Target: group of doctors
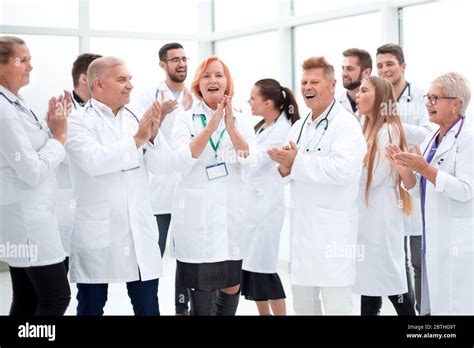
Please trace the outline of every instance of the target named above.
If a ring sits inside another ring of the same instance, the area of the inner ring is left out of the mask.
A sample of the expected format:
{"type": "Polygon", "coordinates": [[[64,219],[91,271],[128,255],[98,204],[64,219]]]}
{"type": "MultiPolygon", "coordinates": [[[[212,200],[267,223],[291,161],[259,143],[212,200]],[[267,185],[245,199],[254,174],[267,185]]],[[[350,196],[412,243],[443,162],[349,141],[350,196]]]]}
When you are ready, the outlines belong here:
{"type": "Polygon", "coordinates": [[[281,230],[285,213],[284,184],[291,184],[291,251],[290,274],[296,314],[352,314],[352,292],[361,294],[361,315],[378,315],[383,295],[390,299],[399,315],[415,315],[415,306],[421,314],[474,314],[474,269],[472,215],[472,129],[464,123],[470,94],[466,79],[455,72],[436,78],[425,96],[404,79],[405,62],[399,45],[383,45],[377,52],[378,77],[371,77],[372,64],[369,53],[359,49],[344,51],[343,83],[347,93],[336,99],[334,69],[323,57],[312,57],[304,61],[300,92],[311,113],[300,116],[293,92],[271,78],[257,81],[249,95],[252,114],[264,117],[257,124],[233,108],[234,85],[229,67],[215,55],[199,64],[190,91],[183,86],[187,75],[187,58],[181,45],[173,42],[159,49],[160,66],[166,71],[166,80],[130,103],[131,76],[122,59],[88,54],[80,56],[73,67],[74,92],[50,100],[45,123],[26,106],[18,91],[30,82],[31,58],[26,42],[16,37],[0,36],[0,102],[1,152],[0,243],[38,246],[38,258],[26,255],[2,258],[9,264],[13,288],[11,314],[63,315],[70,301],[68,277],[78,287],[77,315],[103,315],[109,283],[125,283],[136,315],[159,315],[158,280],[162,274],[162,256],[170,230],[172,253],[177,259],[175,304],[177,314],[192,315],[235,315],[240,295],[256,302],[260,315],[285,314],[285,292],[276,270],[281,230]],[[405,266],[411,263],[415,271],[415,295],[411,294],[411,277],[405,266]],[[403,239],[413,231],[421,237],[403,239]],[[360,246],[360,260],[352,251],[360,246]],[[63,196],[56,190],[63,181],[63,196]]]}

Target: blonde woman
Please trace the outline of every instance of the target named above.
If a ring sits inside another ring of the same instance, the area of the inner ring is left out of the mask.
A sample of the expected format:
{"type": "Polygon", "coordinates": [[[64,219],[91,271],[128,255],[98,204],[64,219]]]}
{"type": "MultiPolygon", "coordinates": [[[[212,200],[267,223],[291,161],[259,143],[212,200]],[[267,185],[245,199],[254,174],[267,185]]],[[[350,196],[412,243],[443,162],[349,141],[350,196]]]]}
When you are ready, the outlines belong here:
{"type": "Polygon", "coordinates": [[[405,264],[403,222],[403,214],[410,214],[412,209],[410,197],[407,192],[400,188],[400,178],[397,172],[392,169],[391,162],[385,156],[385,149],[388,144],[395,144],[403,149],[408,148],[404,132],[396,106],[396,102],[392,85],[388,80],[378,77],[369,77],[363,80],[359,92],[356,97],[357,106],[360,114],[367,117],[363,127],[363,131],[367,144],[367,151],[364,161],[363,173],[361,179],[358,203],[359,209],[359,231],[358,242],[363,251],[363,257],[357,262],[356,283],[353,291],[361,295],[361,315],[378,315],[382,304],[382,296],[388,296],[399,315],[415,315],[413,305],[408,296],[407,280],[405,274],[405,264]]]}

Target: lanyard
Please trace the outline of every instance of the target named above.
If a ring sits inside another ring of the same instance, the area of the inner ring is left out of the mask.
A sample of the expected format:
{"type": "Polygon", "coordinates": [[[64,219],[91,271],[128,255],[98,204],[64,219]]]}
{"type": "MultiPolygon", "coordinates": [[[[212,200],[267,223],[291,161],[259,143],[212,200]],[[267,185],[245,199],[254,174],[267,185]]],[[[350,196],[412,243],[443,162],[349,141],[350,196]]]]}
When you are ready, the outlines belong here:
{"type": "MultiPolygon", "coordinates": [[[[222,139],[223,135],[225,132],[225,128],[221,131],[219,139],[215,144],[211,136],[209,140],[211,146],[215,153],[215,157],[217,160],[217,150],[219,146],[222,139]]],[[[205,114],[199,114],[203,127],[205,127],[207,126],[205,114]]]]}

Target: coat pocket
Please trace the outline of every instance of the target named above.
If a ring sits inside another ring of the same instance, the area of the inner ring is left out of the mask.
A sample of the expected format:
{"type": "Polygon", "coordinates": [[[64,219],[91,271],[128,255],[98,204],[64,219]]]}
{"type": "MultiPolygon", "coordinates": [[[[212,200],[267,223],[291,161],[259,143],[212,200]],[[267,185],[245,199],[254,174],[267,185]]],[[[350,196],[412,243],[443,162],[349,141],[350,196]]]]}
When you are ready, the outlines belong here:
{"type": "Polygon", "coordinates": [[[92,250],[103,249],[109,247],[111,243],[110,219],[110,208],[108,203],[79,207],[77,207],[76,216],[74,223],[74,229],[72,239],[72,248],[92,250]]]}

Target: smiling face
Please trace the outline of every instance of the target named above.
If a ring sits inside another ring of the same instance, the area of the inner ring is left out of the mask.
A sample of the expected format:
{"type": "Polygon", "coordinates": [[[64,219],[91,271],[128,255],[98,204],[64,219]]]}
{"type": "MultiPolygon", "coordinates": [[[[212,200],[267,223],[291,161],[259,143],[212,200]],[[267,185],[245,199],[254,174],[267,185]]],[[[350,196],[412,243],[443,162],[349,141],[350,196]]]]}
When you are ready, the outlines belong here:
{"type": "Polygon", "coordinates": [[[348,56],[343,58],[342,73],[342,79],[344,88],[348,90],[353,90],[359,87],[361,83],[363,76],[362,71],[360,65],[359,58],[355,56],[348,56]]]}
{"type": "Polygon", "coordinates": [[[18,44],[14,46],[14,52],[13,56],[9,58],[8,62],[4,64],[0,64],[0,84],[2,85],[16,95],[18,93],[19,89],[29,84],[30,80],[30,73],[33,68],[31,64],[31,58],[29,50],[27,46],[18,44]]]}
{"type": "Polygon", "coordinates": [[[130,94],[133,88],[131,81],[131,76],[127,68],[123,65],[116,65],[110,68],[109,68],[104,79],[97,77],[94,83],[94,87],[93,94],[95,98],[110,107],[114,113],[120,108],[129,103],[130,99],[130,94]]]}
{"type": "Polygon", "coordinates": [[[166,61],[160,63],[160,65],[165,71],[170,80],[176,83],[180,83],[184,82],[187,76],[187,60],[184,49],[178,48],[180,49],[171,49],[167,51],[167,56],[166,61]]]}
{"type": "Polygon", "coordinates": [[[356,102],[358,111],[360,115],[365,115],[370,116],[373,110],[375,98],[375,87],[369,79],[363,79],[359,91],[356,96],[356,102]]]}
{"type": "Polygon", "coordinates": [[[316,68],[312,69],[304,70],[301,81],[301,92],[307,107],[316,112],[322,111],[329,106],[334,97],[336,81],[334,80],[331,81],[327,79],[322,68],[316,68]]]}
{"type": "MultiPolygon", "coordinates": [[[[438,99],[433,106],[429,100],[425,101],[425,105],[427,109],[429,116],[429,120],[434,123],[440,125],[448,125],[456,118],[459,113],[461,104],[459,99],[438,99]]],[[[432,85],[428,91],[427,95],[432,96],[443,97],[447,97],[447,96],[442,87],[436,85],[432,85]]]]}
{"type": "Polygon", "coordinates": [[[217,108],[217,104],[220,103],[223,97],[226,92],[227,84],[227,80],[224,72],[224,68],[219,61],[212,61],[206,68],[199,82],[199,89],[202,95],[204,102],[210,107],[215,110],[217,108]]]}
{"type": "Polygon", "coordinates": [[[394,87],[401,82],[406,67],[406,63],[400,64],[396,56],[390,53],[386,53],[377,55],[376,59],[377,65],[377,72],[379,76],[385,78],[391,82],[394,87]]]}

